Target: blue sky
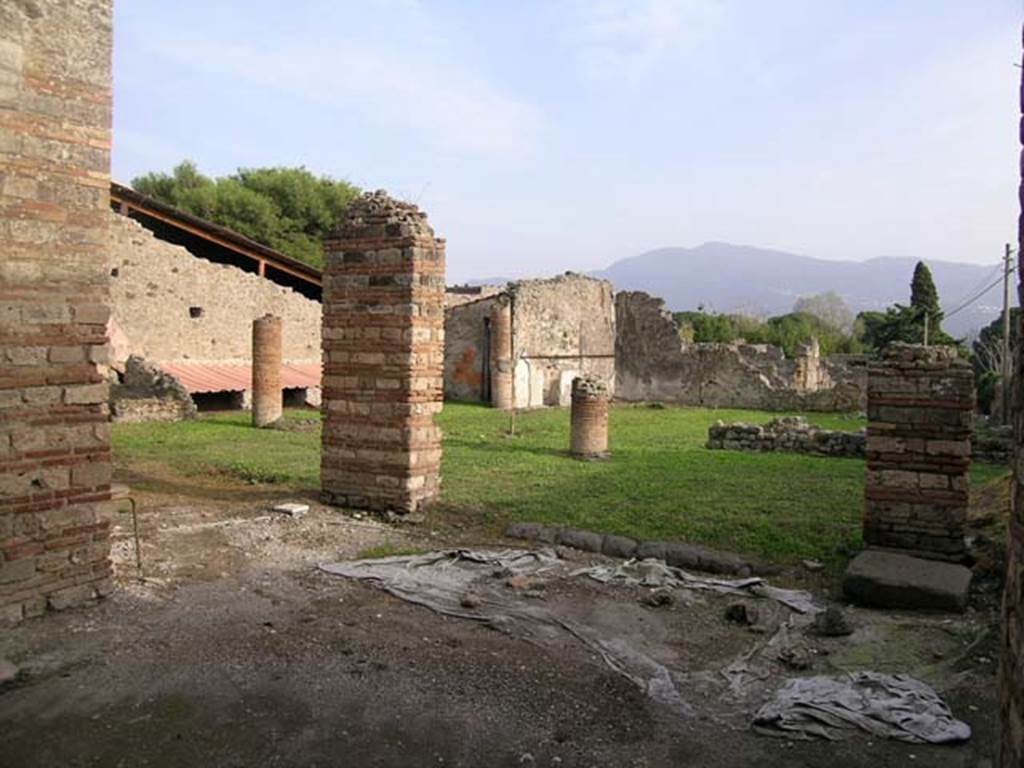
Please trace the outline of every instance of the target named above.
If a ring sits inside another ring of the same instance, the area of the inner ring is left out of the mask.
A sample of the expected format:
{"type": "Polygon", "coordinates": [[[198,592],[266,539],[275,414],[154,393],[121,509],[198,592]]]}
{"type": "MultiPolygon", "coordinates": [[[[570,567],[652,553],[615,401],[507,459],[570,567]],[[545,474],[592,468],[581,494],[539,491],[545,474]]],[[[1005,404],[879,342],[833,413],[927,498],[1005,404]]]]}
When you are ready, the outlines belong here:
{"type": "Polygon", "coordinates": [[[420,203],[448,245],[449,281],[496,275],[517,277],[594,269],[653,248],[720,240],[783,249],[823,258],[865,259],[881,255],[994,263],[1016,230],[1017,132],[1021,0],[476,0],[372,0],[323,2],[306,0],[124,0],[115,4],[114,177],[125,182],[148,170],[167,170],[186,157],[210,175],[228,174],[240,166],[300,165],[420,203]]]}

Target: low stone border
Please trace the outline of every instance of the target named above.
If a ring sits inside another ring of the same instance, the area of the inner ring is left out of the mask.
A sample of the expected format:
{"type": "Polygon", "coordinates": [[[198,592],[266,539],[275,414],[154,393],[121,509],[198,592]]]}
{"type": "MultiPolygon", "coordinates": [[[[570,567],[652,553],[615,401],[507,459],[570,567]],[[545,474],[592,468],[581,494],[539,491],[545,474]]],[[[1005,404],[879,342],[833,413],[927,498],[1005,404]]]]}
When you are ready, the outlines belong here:
{"type": "Polygon", "coordinates": [[[775,574],[781,569],[747,561],[737,554],[712,550],[699,546],[667,541],[638,541],[629,537],[571,528],[549,527],[538,523],[518,522],[509,525],[504,535],[509,538],[543,542],[625,559],[634,558],[638,559],[653,558],[659,559],[674,567],[694,569],[717,574],[744,576],[775,574]]]}
{"type": "MultiPolygon", "coordinates": [[[[855,431],[827,430],[811,425],[802,417],[786,417],[773,420],[761,426],[742,422],[727,424],[720,421],[709,427],[706,448],[714,450],[736,450],[766,452],[784,452],[827,457],[865,458],[866,434],[864,430],[855,431]]],[[[1009,464],[1012,448],[1012,434],[1001,428],[976,431],[972,438],[972,459],[979,462],[997,464],[1009,464]]]]}

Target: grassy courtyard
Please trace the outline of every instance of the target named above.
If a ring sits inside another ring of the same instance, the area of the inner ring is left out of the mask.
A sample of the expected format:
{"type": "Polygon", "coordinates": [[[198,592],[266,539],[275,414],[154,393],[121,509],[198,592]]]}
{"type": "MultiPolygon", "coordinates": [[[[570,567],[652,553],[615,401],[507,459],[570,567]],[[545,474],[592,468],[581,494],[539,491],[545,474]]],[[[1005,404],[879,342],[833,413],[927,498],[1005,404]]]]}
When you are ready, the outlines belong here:
{"type": "MultiPolygon", "coordinates": [[[[510,520],[527,520],[580,527],[647,538],[674,539],[734,550],[782,562],[808,557],[830,560],[859,545],[863,470],[862,460],[705,450],[707,427],[717,419],[761,423],[779,414],[744,411],[620,406],[611,412],[612,460],[603,462],[579,462],[567,458],[569,419],[567,410],[553,409],[518,414],[515,436],[508,436],[509,415],[482,407],[448,403],[440,419],[445,434],[442,503],[436,515],[497,533],[510,520]]],[[[317,413],[307,411],[288,412],[283,430],[252,430],[247,413],[213,413],[191,423],[115,425],[113,443],[117,464],[131,468],[154,468],[195,479],[212,477],[272,485],[284,491],[315,492],[319,486],[319,433],[317,413]]],[[[826,428],[857,429],[862,422],[842,415],[812,414],[808,419],[826,428]]],[[[1002,467],[975,464],[971,478],[976,487],[1006,474],[1002,467]]]]}

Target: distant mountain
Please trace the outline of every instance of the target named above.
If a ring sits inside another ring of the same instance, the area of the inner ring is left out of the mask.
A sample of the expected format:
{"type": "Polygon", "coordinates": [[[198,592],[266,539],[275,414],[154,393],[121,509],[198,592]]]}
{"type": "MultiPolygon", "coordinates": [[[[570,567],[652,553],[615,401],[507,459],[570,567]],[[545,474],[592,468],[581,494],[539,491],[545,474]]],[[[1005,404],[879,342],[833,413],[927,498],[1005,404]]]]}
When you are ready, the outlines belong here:
{"type": "MultiPolygon", "coordinates": [[[[668,307],[674,311],[694,309],[701,305],[710,311],[774,315],[789,312],[798,297],[834,290],[842,296],[854,312],[883,309],[896,302],[908,303],[915,258],[875,258],[864,262],[823,260],[780,251],[710,241],[695,248],[662,248],[618,261],[592,276],[610,280],[617,290],[640,290],[664,298],[668,307]]],[[[945,312],[950,313],[960,302],[1001,275],[997,264],[985,266],[926,259],[934,278],[945,312]]],[[[996,286],[976,303],[950,317],[943,327],[954,336],[965,336],[990,322],[1001,310],[1002,290],[996,286]]]]}

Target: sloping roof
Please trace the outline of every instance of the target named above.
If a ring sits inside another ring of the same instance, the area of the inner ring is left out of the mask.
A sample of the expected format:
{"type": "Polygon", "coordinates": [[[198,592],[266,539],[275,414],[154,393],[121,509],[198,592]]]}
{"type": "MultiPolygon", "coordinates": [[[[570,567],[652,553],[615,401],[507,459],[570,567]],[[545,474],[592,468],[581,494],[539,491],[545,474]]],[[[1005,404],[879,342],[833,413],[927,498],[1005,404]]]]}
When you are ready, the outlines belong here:
{"type": "Polygon", "coordinates": [[[110,192],[112,203],[123,213],[127,215],[134,210],[194,235],[202,237],[216,244],[229,249],[241,255],[266,264],[318,287],[322,287],[322,270],[255,241],[232,230],[181,210],[116,182],[111,182],[110,192]]]}
{"type": "MultiPolygon", "coordinates": [[[[240,364],[181,363],[159,363],[160,368],[180,381],[190,394],[229,391],[244,391],[251,389],[252,375],[252,365],[240,364]]],[[[289,364],[282,364],[281,383],[283,389],[317,387],[321,386],[321,365],[317,363],[307,363],[289,364]]]]}

